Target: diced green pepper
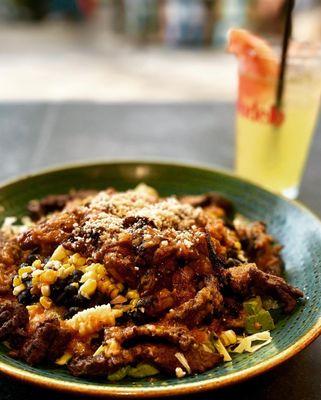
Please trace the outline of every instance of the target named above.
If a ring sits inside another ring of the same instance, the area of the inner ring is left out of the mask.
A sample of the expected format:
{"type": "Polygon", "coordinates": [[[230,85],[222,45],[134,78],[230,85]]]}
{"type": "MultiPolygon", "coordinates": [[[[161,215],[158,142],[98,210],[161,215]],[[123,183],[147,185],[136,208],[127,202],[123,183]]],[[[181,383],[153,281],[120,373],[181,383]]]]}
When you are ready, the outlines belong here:
{"type": "Polygon", "coordinates": [[[113,373],[109,374],[107,377],[108,380],[111,381],[119,381],[123,379],[127,376],[128,371],[130,367],[128,366],[126,366],[119,369],[113,373]]]}
{"type": "Polygon", "coordinates": [[[155,367],[149,364],[146,364],[143,363],[139,364],[135,367],[130,367],[127,374],[131,377],[134,378],[142,378],[150,376],[156,375],[160,372],[155,367]]]}
{"type": "Polygon", "coordinates": [[[243,304],[245,311],[248,315],[254,315],[258,313],[258,312],[262,310],[262,302],[260,297],[258,296],[255,297],[244,302],[243,304]]]}
{"type": "Polygon", "coordinates": [[[252,334],[260,332],[274,329],[274,322],[269,312],[265,310],[260,310],[257,314],[248,316],[246,320],[246,322],[245,329],[247,333],[252,334]]]}

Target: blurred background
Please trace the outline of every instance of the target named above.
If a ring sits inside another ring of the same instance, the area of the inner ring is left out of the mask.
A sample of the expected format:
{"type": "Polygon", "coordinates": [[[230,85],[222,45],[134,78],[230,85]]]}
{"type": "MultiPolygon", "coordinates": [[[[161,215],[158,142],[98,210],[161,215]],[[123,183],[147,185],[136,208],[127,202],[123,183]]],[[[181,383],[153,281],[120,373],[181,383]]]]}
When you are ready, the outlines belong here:
{"type": "MultiPolygon", "coordinates": [[[[236,63],[233,57],[224,52],[226,33],[231,26],[243,26],[274,41],[279,41],[284,17],[284,0],[0,0],[0,101],[43,100],[142,101],[146,102],[169,101],[192,101],[233,100],[236,95],[236,63]]],[[[297,0],[294,15],[294,36],[301,40],[321,40],[321,0],[297,0]]]]}

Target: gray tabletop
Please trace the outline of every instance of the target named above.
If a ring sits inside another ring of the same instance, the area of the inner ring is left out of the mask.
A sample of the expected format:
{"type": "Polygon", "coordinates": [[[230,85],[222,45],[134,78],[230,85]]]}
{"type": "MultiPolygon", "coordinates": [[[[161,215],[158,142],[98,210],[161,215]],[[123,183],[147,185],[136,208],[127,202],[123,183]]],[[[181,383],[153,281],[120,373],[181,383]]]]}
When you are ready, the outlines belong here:
{"type": "MultiPolygon", "coordinates": [[[[233,165],[234,127],[234,107],[228,103],[166,104],[99,104],[83,102],[79,103],[30,103],[26,104],[0,103],[0,181],[53,165],[75,161],[100,160],[121,157],[134,158],[158,158],[218,165],[231,169],[233,165]]],[[[215,392],[194,396],[190,399],[207,399],[216,397],[220,399],[262,399],[321,400],[321,338],[293,359],[265,374],[241,384],[215,392]]],[[[317,213],[321,216],[321,175],[320,171],[321,143],[321,124],[319,123],[304,177],[299,199],[317,213]]],[[[0,399],[17,400],[36,398],[58,399],[63,396],[43,389],[33,388],[2,376],[0,376],[0,399]]]]}

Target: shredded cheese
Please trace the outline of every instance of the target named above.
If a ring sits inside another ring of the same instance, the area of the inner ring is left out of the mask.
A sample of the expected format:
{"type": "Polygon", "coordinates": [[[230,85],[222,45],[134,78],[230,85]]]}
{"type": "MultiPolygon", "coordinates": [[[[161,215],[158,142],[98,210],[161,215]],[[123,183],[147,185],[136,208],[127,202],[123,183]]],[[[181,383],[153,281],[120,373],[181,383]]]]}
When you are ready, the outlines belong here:
{"type": "Polygon", "coordinates": [[[186,374],[185,370],[184,372],[182,368],[178,367],[176,368],[175,369],[175,373],[177,378],[183,378],[186,374]]]}
{"type": "Polygon", "coordinates": [[[178,352],[178,353],[175,354],[175,356],[182,365],[190,375],[191,372],[191,369],[186,358],[185,357],[183,353],[178,352]]]}
{"type": "Polygon", "coordinates": [[[218,339],[214,341],[214,345],[216,349],[223,357],[223,359],[225,362],[232,361],[232,359],[224,345],[222,343],[220,339],[218,339]]]}
{"type": "Polygon", "coordinates": [[[247,352],[252,353],[256,351],[270,343],[272,340],[272,338],[269,331],[266,331],[258,333],[242,338],[238,338],[238,345],[231,351],[235,353],[239,353],[247,352]],[[261,341],[264,343],[253,345],[252,343],[257,341],[261,341]]]}

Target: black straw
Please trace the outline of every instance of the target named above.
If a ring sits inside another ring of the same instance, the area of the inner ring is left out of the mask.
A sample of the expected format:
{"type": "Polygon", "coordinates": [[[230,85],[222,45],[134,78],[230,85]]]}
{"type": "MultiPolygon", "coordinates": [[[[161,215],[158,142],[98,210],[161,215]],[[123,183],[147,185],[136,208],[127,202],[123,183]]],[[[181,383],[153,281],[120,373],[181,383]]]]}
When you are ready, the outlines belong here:
{"type": "Polygon", "coordinates": [[[276,95],[276,99],[275,103],[277,108],[280,109],[282,105],[282,101],[284,89],[284,83],[286,66],[288,46],[292,31],[292,14],[295,2],[295,0],[286,0],[286,16],[282,44],[281,64],[280,66],[278,78],[276,95]]]}

